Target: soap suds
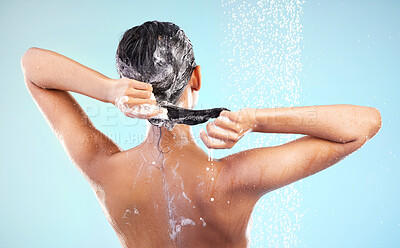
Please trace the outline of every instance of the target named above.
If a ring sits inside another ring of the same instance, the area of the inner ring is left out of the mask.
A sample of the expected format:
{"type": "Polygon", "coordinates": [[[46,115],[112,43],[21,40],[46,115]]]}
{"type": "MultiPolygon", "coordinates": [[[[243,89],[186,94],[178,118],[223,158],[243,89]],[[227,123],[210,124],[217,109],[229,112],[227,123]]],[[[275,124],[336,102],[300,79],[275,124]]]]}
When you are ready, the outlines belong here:
{"type": "Polygon", "coordinates": [[[206,223],[202,217],[200,217],[200,219],[202,222],[203,227],[207,226],[206,225],[206,223]]]}

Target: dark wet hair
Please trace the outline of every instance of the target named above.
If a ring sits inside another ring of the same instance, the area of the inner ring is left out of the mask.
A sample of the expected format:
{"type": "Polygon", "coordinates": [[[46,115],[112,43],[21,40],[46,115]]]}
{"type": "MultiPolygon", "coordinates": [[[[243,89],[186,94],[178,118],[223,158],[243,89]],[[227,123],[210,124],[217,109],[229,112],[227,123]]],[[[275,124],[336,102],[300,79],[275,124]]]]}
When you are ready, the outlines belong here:
{"type": "Polygon", "coordinates": [[[175,106],[191,77],[193,71],[196,66],[193,49],[191,42],[182,29],[178,26],[170,22],[149,21],[134,27],[126,31],[119,43],[116,54],[116,59],[117,67],[120,77],[124,77],[148,83],[153,86],[153,92],[158,105],[167,108],[168,112],[168,119],[155,118],[149,119],[150,123],[157,126],[164,126],[170,129],[176,124],[196,125],[205,122],[209,119],[218,117],[221,111],[228,109],[222,108],[217,108],[202,110],[191,110],[175,106]]]}

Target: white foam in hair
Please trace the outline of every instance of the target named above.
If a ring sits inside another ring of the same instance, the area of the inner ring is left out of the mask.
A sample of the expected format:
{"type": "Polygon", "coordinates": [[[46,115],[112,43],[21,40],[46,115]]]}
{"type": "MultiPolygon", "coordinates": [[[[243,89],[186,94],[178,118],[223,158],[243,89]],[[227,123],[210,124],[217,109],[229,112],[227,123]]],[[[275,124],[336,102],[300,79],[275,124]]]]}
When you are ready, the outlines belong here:
{"type": "Polygon", "coordinates": [[[156,44],[152,57],[148,59],[149,64],[144,65],[140,68],[135,68],[128,60],[127,62],[121,59],[117,54],[116,59],[118,71],[121,77],[125,77],[151,84],[156,89],[165,89],[161,92],[156,92],[155,95],[156,99],[159,104],[175,104],[178,100],[182,92],[189,80],[192,72],[196,65],[191,42],[187,37],[182,29],[180,29],[175,33],[174,37],[163,36],[159,35],[156,44]]]}
{"type": "Polygon", "coordinates": [[[193,50],[191,42],[182,29],[173,23],[152,21],[143,24],[127,31],[124,35],[117,50],[116,59],[118,72],[120,76],[151,84],[158,105],[168,109],[168,119],[163,118],[165,116],[158,116],[148,120],[150,123],[157,126],[164,126],[171,130],[177,124],[183,124],[194,125],[202,123],[211,118],[216,118],[223,109],[222,108],[196,111],[177,107],[175,105],[181,96],[191,77],[192,72],[196,66],[193,50]]]}

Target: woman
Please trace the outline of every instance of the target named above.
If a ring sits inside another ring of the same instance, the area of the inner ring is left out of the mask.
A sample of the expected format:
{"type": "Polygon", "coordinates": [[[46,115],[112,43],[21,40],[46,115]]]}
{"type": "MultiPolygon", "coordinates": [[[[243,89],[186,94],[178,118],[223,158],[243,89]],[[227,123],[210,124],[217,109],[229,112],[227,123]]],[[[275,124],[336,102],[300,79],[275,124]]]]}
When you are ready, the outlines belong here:
{"type": "Polygon", "coordinates": [[[107,218],[115,230],[123,247],[243,247],[247,246],[246,228],[254,205],[264,194],[318,172],[336,163],[358,149],[379,131],[381,123],[380,112],[374,108],[350,105],[340,105],[263,109],[248,108],[233,112],[221,108],[194,111],[201,85],[200,66],[196,65],[191,43],[183,31],[173,23],[152,21],[126,31],[119,44],[116,58],[120,79],[111,79],[66,57],[51,51],[32,47],[23,55],[21,62],[27,88],[64,147],[68,155],[89,182],[96,194],[107,218]],[[146,139],[138,146],[125,151],[95,128],[69,91],[83,94],[101,101],[113,104],[129,117],[149,120],[146,139]],[[209,159],[207,155],[195,142],[190,126],[215,118],[199,136],[208,148],[219,149],[232,148],[247,132],[268,133],[285,133],[304,134],[300,139],[278,146],[251,149],[219,159],[209,159]]]}

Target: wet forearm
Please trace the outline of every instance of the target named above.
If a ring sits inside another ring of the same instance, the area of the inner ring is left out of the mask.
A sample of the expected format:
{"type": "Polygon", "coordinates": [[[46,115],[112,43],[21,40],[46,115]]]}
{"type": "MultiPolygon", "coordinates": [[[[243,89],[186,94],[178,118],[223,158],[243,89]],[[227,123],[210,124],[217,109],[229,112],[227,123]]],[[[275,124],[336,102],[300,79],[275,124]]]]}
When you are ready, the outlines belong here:
{"type": "Polygon", "coordinates": [[[327,105],[323,106],[298,107],[286,108],[256,109],[256,121],[257,125],[254,131],[258,132],[273,133],[291,133],[308,135],[336,142],[344,143],[354,141],[358,139],[367,139],[373,136],[379,130],[381,121],[379,111],[373,108],[351,105],[327,105]]]}
{"type": "Polygon", "coordinates": [[[33,83],[41,88],[62,90],[80,93],[104,102],[110,102],[109,92],[111,91],[112,85],[109,78],[96,71],[89,68],[75,61],[57,53],[51,51],[38,48],[31,48],[26,51],[21,60],[21,64],[25,76],[33,83]]]}

